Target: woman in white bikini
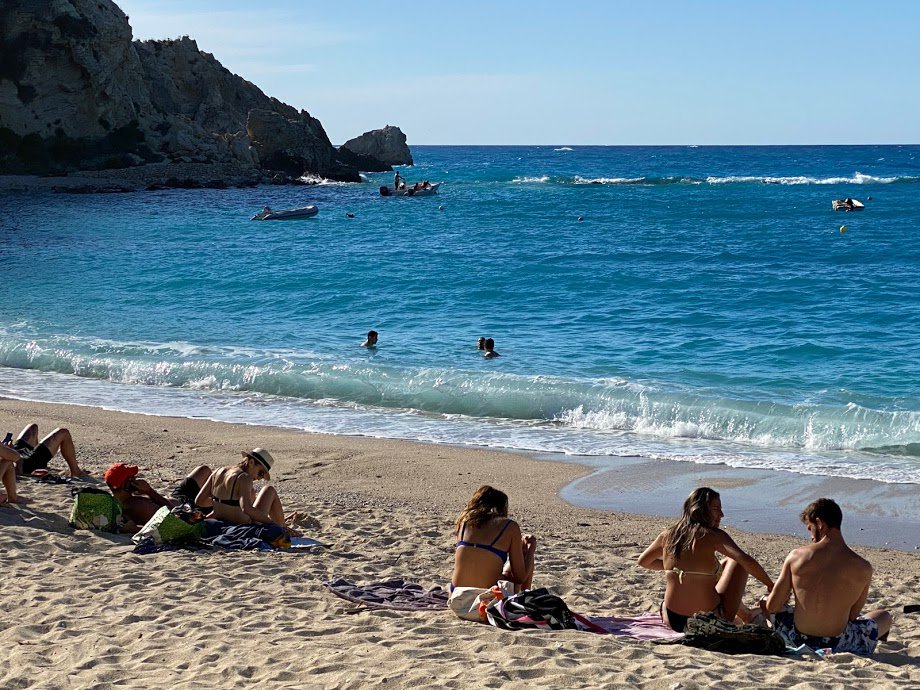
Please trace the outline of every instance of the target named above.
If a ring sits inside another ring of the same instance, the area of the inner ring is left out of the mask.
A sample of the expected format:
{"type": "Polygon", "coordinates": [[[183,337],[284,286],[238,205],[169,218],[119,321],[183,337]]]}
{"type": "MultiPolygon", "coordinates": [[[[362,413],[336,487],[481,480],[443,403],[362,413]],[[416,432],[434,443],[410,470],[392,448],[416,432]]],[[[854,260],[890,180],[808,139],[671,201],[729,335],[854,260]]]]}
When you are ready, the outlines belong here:
{"type": "Polygon", "coordinates": [[[767,586],[768,593],[772,588],[773,582],[758,562],[739,548],[727,533],[719,528],[723,513],[719,494],[710,488],[701,487],[693,491],[684,503],[682,516],[678,522],[660,534],[639,558],[638,565],[653,570],[663,570],[666,575],[666,588],[661,610],[662,620],[675,631],[682,632],[688,619],[696,613],[711,611],[726,621],[733,622],[738,614],[749,574],[767,586]],[[726,558],[720,562],[715,553],[723,554],[726,558]]]}

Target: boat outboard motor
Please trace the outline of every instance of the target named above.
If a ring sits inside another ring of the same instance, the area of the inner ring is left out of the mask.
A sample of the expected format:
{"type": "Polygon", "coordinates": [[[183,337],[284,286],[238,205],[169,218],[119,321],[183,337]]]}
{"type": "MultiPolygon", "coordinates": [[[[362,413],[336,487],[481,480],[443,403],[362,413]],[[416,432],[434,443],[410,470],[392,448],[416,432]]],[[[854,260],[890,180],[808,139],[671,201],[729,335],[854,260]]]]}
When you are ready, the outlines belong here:
{"type": "Polygon", "coordinates": [[[389,188],[385,185],[380,187],[379,191],[380,191],[381,196],[389,196],[390,192],[389,188]]]}

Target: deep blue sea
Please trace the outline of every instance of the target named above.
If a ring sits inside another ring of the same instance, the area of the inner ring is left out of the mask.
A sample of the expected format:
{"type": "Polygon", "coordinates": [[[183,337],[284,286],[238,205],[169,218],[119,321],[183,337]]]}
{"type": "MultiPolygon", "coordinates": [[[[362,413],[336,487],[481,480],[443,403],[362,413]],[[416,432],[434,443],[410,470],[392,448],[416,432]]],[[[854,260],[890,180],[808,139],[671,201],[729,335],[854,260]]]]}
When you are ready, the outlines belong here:
{"type": "Polygon", "coordinates": [[[444,182],[437,197],[381,198],[377,191],[393,174],[367,175],[366,183],[95,195],[4,193],[0,199],[0,395],[154,413],[293,427],[317,431],[594,456],[595,465],[632,455],[920,484],[920,146],[762,147],[418,147],[404,178],[444,182]],[[320,215],[302,221],[250,222],[263,205],[281,208],[317,203],[320,215]],[[860,213],[833,212],[832,199],[854,197],[867,205],[860,213]],[[478,336],[493,337],[501,357],[487,361],[475,347],[478,336]],[[375,351],[358,346],[370,328],[381,334],[375,351]]]}

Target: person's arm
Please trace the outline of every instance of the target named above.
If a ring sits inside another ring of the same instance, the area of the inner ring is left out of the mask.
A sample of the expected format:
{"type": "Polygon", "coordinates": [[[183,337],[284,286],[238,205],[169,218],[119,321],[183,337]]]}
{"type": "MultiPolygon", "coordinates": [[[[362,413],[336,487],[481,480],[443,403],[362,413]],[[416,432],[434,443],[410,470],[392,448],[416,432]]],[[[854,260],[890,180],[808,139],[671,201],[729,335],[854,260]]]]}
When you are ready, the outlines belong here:
{"type": "Polygon", "coordinates": [[[506,531],[511,537],[511,541],[508,552],[511,569],[510,578],[514,583],[519,584],[523,583],[528,579],[528,575],[523,554],[523,550],[522,533],[520,527],[516,521],[512,521],[508,526],[506,531]]]}
{"type": "Polygon", "coordinates": [[[737,545],[727,533],[720,529],[714,531],[719,538],[719,543],[716,549],[719,552],[738,562],[747,572],[765,585],[770,592],[775,584],[758,562],[742,550],[737,545]]]}
{"type": "Polygon", "coordinates": [[[253,504],[253,489],[252,480],[247,473],[242,473],[239,478],[238,483],[240,494],[240,507],[244,513],[248,516],[255,522],[265,524],[273,524],[273,521],[267,512],[262,511],[253,504]]]}
{"type": "Polygon", "coordinates": [[[140,479],[134,479],[134,485],[138,493],[142,494],[148,498],[159,507],[172,507],[171,502],[153,489],[146,480],[140,479]]]}
{"type": "Polygon", "coordinates": [[[665,538],[667,533],[662,531],[653,542],[641,555],[638,560],[638,566],[653,570],[664,570],[664,563],[663,559],[665,538]]]}
{"type": "Polygon", "coordinates": [[[774,584],[773,588],[765,598],[761,607],[767,613],[775,613],[781,610],[788,603],[789,597],[792,592],[792,572],[793,552],[788,556],[784,562],[778,579],[774,584]]]}

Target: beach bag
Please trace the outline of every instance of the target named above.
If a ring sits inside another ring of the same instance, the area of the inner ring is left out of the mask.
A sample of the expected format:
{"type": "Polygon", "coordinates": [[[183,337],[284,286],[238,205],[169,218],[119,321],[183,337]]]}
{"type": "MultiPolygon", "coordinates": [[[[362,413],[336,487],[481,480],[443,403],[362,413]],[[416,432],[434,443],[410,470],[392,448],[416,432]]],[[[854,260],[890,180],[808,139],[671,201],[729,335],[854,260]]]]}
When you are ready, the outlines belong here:
{"type": "Polygon", "coordinates": [[[779,633],[766,627],[750,624],[737,626],[723,619],[710,611],[696,614],[688,619],[685,629],[685,636],[680,642],[685,645],[728,654],[784,655],[786,648],[786,642],[779,633]]]}
{"type": "MultiPolygon", "coordinates": [[[[190,523],[184,520],[167,505],[159,508],[151,518],[131,539],[138,545],[145,537],[150,537],[155,544],[174,543],[194,543],[204,537],[205,529],[203,522],[190,523]]],[[[177,510],[180,514],[183,510],[180,506],[177,510]]]]}
{"type": "Polygon", "coordinates": [[[107,491],[93,487],[80,487],[72,490],[74,500],[68,524],[73,528],[99,530],[116,534],[123,523],[122,516],[122,507],[116,498],[107,491]]]}
{"type": "Polygon", "coordinates": [[[486,608],[486,616],[489,623],[497,627],[508,630],[531,629],[583,629],[562,598],[549,592],[545,587],[524,591],[506,598],[493,600],[486,608]]]}

